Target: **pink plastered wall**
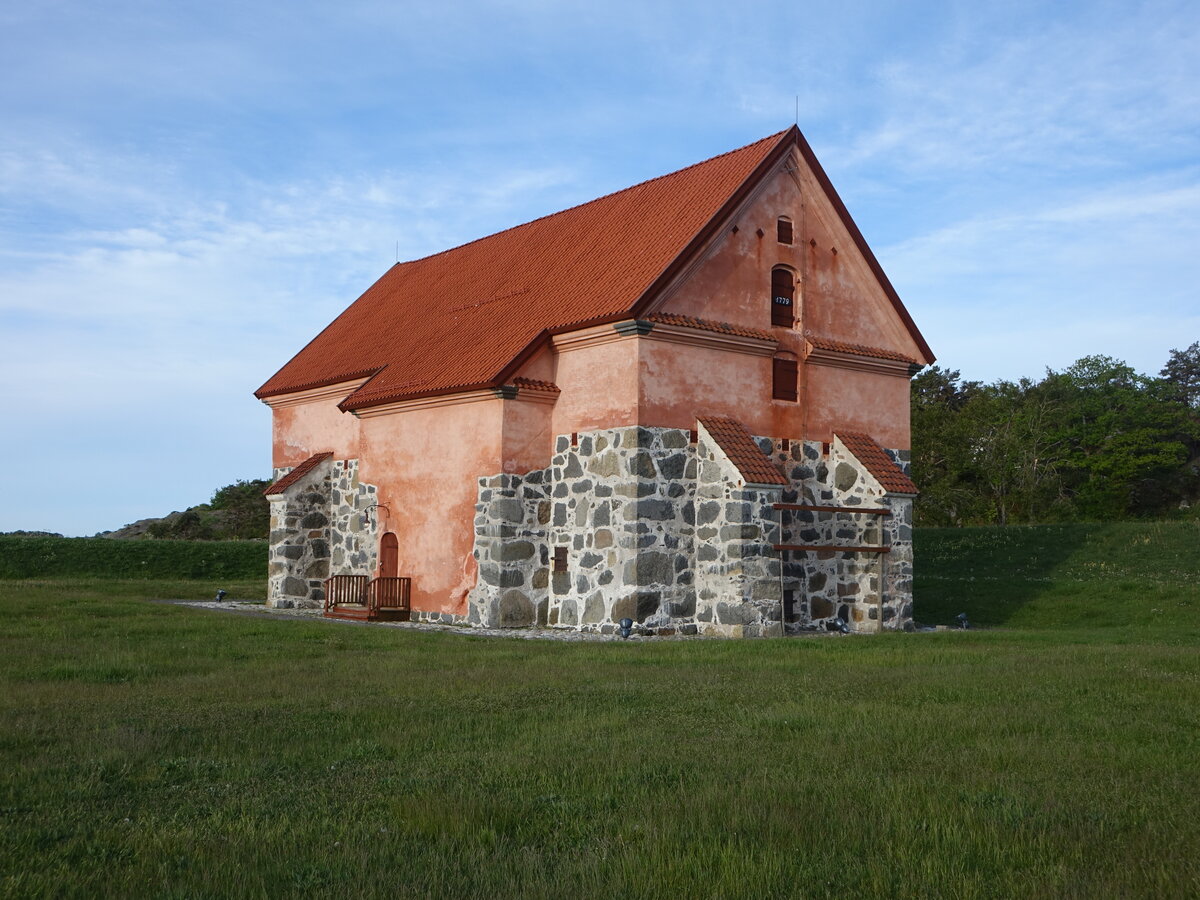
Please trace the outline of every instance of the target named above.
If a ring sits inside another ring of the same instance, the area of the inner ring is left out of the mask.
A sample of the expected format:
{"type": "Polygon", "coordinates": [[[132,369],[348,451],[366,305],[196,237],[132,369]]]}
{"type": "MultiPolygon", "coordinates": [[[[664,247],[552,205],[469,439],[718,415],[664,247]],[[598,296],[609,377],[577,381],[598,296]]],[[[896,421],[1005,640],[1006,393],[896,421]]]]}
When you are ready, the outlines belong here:
{"type": "Polygon", "coordinates": [[[378,486],[379,502],[388,509],[380,512],[380,531],[396,533],[399,550],[399,574],[412,577],[412,608],[465,615],[467,594],[476,582],[477,565],[473,557],[477,479],[501,471],[503,404],[499,398],[472,402],[433,406],[364,419],[360,479],[378,486]]]}
{"type": "MultiPolygon", "coordinates": [[[[507,431],[517,447],[536,427],[519,412],[510,418],[518,427],[506,429],[505,406],[531,407],[535,405],[493,398],[466,403],[444,404],[360,419],[337,409],[336,398],[273,410],[274,466],[293,466],[316,452],[332,451],[337,459],[360,459],[359,479],[378,487],[378,531],[396,533],[399,549],[399,574],[412,576],[412,604],[415,609],[465,614],[467,593],[475,584],[477,567],[473,555],[477,479],[502,471],[503,437],[507,431]]],[[[530,461],[517,449],[510,464],[519,467],[530,461]]],[[[547,420],[546,406],[537,413],[547,420]]]]}
{"type": "Polygon", "coordinates": [[[801,164],[793,175],[779,169],[721,231],[701,259],[663,299],[656,311],[721,321],[769,332],[779,343],[779,352],[800,360],[798,403],[771,400],[771,360],[752,360],[729,353],[719,362],[704,348],[684,347],[644,352],[642,397],[662,400],[648,403],[643,425],[673,424],[681,419],[689,402],[696,408],[727,409],[758,435],[826,440],[836,428],[865,431],[889,447],[909,447],[908,379],[904,376],[815,366],[804,363],[805,335],[891,350],[919,359],[922,353],[810,170],[801,164]],[[771,325],[771,270],[779,264],[792,269],[796,282],[793,328],[771,325]],[[778,242],[777,221],[783,215],[794,225],[791,245],[778,242]],[[689,400],[685,386],[690,382],[700,387],[689,400]],[[715,367],[729,370],[727,379],[712,373],[715,367]],[[762,375],[757,384],[747,373],[750,368],[762,375]],[[727,397],[718,395],[722,382],[730,386],[727,397]]]}
{"type": "Polygon", "coordinates": [[[293,406],[277,408],[272,411],[272,464],[276,467],[293,467],[316,453],[332,451],[337,459],[360,458],[360,421],[337,408],[338,398],[309,402],[293,406]]]}
{"type": "Polygon", "coordinates": [[[554,381],[562,391],[555,405],[551,419],[553,434],[561,434],[635,425],[639,423],[638,397],[639,391],[638,339],[632,335],[608,342],[566,349],[554,355],[554,381]]]}

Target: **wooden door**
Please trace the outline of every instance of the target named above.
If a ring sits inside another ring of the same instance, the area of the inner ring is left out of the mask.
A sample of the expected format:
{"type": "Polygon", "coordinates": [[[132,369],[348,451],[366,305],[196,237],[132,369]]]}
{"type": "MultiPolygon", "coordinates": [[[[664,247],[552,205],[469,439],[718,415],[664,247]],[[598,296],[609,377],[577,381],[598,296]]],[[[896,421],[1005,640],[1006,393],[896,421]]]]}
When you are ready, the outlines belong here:
{"type": "Polygon", "coordinates": [[[398,573],[398,539],[394,533],[388,532],[381,539],[379,571],[380,577],[396,577],[398,573]]]}

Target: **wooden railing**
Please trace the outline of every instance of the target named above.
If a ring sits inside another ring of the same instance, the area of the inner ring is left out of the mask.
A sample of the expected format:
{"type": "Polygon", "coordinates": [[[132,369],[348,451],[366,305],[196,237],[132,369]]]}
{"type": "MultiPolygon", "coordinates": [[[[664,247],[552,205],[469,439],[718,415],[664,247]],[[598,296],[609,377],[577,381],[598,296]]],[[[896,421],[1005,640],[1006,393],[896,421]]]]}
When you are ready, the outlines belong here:
{"type": "Polygon", "coordinates": [[[368,575],[335,575],[325,580],[325,600],[324,607],[326,611],[339,604],[361,604],[365,602],[364,595],[367,590],[369,579],[368,575]]]}
{"type": "Polygon", "coordinates": [[[366,588],[366,602],[369,610],[390,609],[410,610],[411,579],[407,577],[379,577],[370,580],[366,588]]]}

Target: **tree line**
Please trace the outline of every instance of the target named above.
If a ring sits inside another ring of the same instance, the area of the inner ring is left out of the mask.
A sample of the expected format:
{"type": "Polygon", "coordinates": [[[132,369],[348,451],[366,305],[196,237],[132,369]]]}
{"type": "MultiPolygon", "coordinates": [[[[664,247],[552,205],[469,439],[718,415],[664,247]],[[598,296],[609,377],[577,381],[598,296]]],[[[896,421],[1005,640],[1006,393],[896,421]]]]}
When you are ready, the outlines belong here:
{"type": "Polygon", "coordinates": [[[1200,341],[1184,350],[1173,350],[1157,378],[1140,374],[1122,361],[1105,356],[1086,356],[1061,372],[1048,370],[1042,380],[998,381],[991,384],[963,380],[959,372],[933,366],[912,379],[912,473],[922,493],[916,508],[917,525],[1005,524],[1157,517],[1195,509],[1200,496],[1200,341]]]}

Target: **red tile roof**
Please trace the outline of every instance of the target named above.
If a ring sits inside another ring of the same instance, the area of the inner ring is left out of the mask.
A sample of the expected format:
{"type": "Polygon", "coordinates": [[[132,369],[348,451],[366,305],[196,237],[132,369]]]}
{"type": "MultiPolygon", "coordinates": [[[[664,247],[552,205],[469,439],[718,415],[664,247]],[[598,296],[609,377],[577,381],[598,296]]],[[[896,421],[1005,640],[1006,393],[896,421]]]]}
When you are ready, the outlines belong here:
{"type": "Polygon", "coordinates": [[[807,341],[817,348],[827,350],[854,354],[876,358],[895,360],[920,365],[919,361],[904,354],[886,349],[808,336],[807,341]]]}
{"type": "Polygon", "coordinates": [[[888,493],[910,494],[915,495],[920,492],[912,481],[883,449],[867,434],[837,431],[836,435],[847,449],[853,454],[888,493]]]}
{"type": "Polygon", "coordinates": [[[659,313],[646,316],[647,321],[669,325],[687,327],[730,335],[747,337],[770,341],[775,341],[776,337],[764,330],[750,328],[723,322],[709,320],[678,314],[659,313]]]}
{"type": "Polygon", "coordinates": [[[703,416],[698,419],[725,454],[735,466],[747,483],[787,486],[788,482],[779,469],[761,450],[744,424],[732,418],[713,416],[703,416]]]}
{"type": "Polygon", "coordinates": [[[511,383],[516,387],[555,393],[561,393],[561,389],[555,384],[551,382],[523,377],[515,377],[511,383]]]}
{"type": "Polygon", "coordinates": [[[322,452],[309,457],[298,465],[289,473],[264,490],[263,494],[268,496],[282,493],[314,469],[322,462],[332,457],[333,452],[322,452]]]}
{"type": "Polygon", "coordinates": [[[639,316],[773,165],[794,147],[804,156],[920,347],[928,349],[798,129],[792,128],[734,151],[580,205],[419,260],[396,264],[255,393],[262,398],[373,375],[340,405],[348,411],[393,401],[502,385],[551,334],[639,316]]]}

